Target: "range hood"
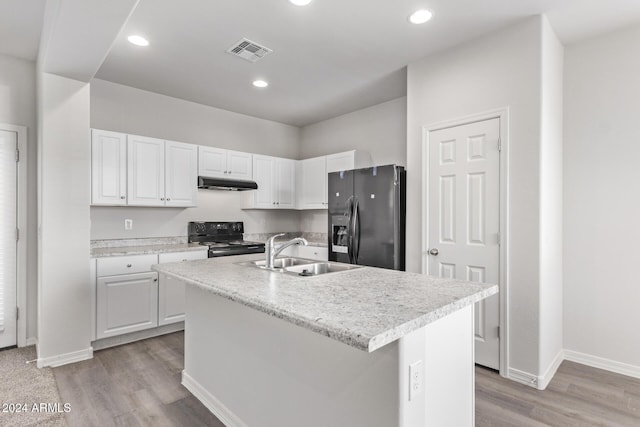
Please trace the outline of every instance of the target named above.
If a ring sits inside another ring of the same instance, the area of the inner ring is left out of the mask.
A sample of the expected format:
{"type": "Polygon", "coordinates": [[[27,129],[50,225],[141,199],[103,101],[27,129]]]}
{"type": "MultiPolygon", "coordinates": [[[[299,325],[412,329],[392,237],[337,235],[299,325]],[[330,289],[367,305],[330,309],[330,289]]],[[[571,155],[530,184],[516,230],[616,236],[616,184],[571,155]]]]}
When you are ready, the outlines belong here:
{"type": "Polygon", "coordinates": [[[237,191],[256,190],[258,187],[257,183],[253,181],[249,181],[219,178],[199,176],[198,179],[198,188],[201,189],[220,190],[237,191]]]}

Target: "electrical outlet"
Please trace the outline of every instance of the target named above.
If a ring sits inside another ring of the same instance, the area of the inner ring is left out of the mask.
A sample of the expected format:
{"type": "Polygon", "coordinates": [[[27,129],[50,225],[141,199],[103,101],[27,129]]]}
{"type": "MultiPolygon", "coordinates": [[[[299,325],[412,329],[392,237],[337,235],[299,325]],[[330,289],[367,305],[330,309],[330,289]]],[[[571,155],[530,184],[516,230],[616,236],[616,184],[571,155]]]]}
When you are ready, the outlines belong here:
{"type": "Polygon", "coordinates": [[[422,393],[423,387],[423,368],[422,361],[420,360],[409,365],[409,401],[414,400],[418,395],[422,393]]]}
{"type": "Polygon", "coordinates": [[[133,220],[131,219],[125,219],[125,230],[132,230],[133,226],[133,220]]]}

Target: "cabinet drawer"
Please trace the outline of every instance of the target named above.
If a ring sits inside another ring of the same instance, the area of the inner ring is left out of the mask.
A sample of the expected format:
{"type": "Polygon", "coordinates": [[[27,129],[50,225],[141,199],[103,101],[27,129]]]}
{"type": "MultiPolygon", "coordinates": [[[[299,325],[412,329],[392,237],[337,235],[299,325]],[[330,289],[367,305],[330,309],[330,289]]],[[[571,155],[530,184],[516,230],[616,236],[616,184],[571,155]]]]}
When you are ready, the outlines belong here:
{"type": "Polygon", "coordinates": [[[129,274],[147,272],[151,271],[151,265],[158,263],[158,255],[153,254],[149,255],[141,255],[118,257],[99,258],[97,261],[97,276],[100,277],[125,274],[129,274]]]}
{"type": "Polygon", "coordinates": [[[159,263],[165,263],[205,259],[208,257],[206,249],[201,251],[189,251],[183,252],[165,253],[159,254],[159,263]]]}

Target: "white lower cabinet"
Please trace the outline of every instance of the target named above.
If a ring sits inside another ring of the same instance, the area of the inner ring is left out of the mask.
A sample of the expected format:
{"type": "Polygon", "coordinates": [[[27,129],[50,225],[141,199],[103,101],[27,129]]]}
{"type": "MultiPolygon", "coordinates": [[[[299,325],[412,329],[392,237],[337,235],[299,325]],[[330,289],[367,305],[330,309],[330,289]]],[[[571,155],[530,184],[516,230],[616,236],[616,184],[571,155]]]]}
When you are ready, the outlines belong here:
{"type": "Polygon", "coordinates": [[[95,339],[102,339],[183,321],[185,316],[185,284],[178,280],[151,271],[151,265],[159,263],[187,261],[207,258],[207,249],[203,250],[146,255],[123,256],[98,258],[95,264],[96,277],[95,308],[95,339]]]}
{"type": "MultiPolygon", "coordinates": [[[[185,318],[185,283],[172,277],[160,274],[159,279],[158,308],[158,325],[160,326],[183,321],[185,318]]],[[[207,251],[168,253],[159,255],[159,263],[178,262],[183,262],[200,259],[207,259],[207,251]]]]}
{"type": "Polygon", "coordinates": [[[158,295],[158,275],[154,272],[110,276],[97,278],[97,301],[96,338],[100,339],[155,327],[158,325],[157,307],[158,295]]]}

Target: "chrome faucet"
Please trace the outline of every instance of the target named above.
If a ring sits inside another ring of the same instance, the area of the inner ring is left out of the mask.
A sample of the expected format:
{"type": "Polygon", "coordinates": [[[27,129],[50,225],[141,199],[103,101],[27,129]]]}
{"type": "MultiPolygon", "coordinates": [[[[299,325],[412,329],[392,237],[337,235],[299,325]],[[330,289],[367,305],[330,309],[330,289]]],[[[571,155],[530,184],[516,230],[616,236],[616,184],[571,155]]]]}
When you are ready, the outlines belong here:
{"type": "Polygon", "coordinates": [[[275,238],[283,236],[286,234],[282,233],[270,237],[266,244],[266,268],[270,269],[274,269],[274,261],[275,257],[285,249],[290,246],[297,244],[308,245],[308,241],[304,238],[298,237],[283,243],[279,248],[275,249],[275,238]]]}

